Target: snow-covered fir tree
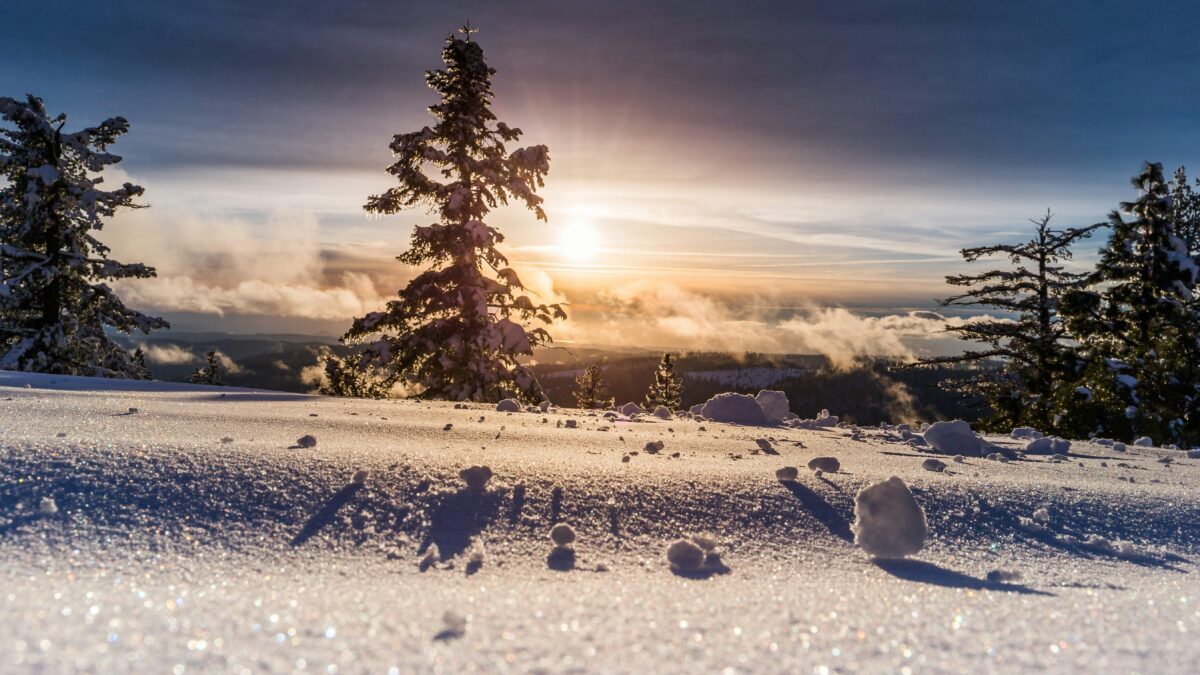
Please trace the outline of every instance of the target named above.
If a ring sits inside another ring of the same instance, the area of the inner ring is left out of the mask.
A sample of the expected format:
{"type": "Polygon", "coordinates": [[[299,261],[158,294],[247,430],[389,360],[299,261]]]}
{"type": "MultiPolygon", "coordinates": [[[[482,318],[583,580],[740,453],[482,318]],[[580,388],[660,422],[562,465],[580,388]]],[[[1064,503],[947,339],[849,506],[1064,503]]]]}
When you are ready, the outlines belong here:
{"type": "Polygon", "coordinates": [[[991,412],[983,425],[1000,431],[1023,425],[1046,430],[1053,429],[1057,395],[1061,395],[1060,384],[1074,379],[1075,362],[1059,312],[1060,301],[1067,292],[1082,287],[1088,274],[1068,271],[1062,263],[1072,257],[1071,247],[1091,234],[1099,225],[1058,230],[1050,226],[1052,215],[1048,210],[1045,216],[1031,221],[1035,225],[1034,236],[1028,241],[963,249],[961,253],[967,263],[1003,256],[1009,265],[979,273],[946,276],[946,283],[966,289],[962,293],[939,301],[942,307],[959,306],[1000,310],[1003,318],[975,320],[946,327],[962,339],[983,346],[957,355],[925,359],[920,365],[971,364],[979,367],[970,378],[943,383],[946,388],[985,399],[991,412]]]}
{"type": "Polygon", "coordinates": [[[1087,289],[1073,292],[1064,299],[1063,310],[1073,337],[1079,342],[1081,355],[1087,359],[1082,386],[1087,395],[1069,414],[1095,433],[1124,438],[1134,435],[1148,435],[1161,442],[1200,439],[1200,419],[1196,385],[1200,371],[1199,327],[1192,306],[1199,268],[1183,239],[1161,165],[1148,163],[1131,182],[1138,192],[1137,200],[1123,203],[1108,216],[1111,235],[1087,289]]]}
{"type": "Polygon", "coordinates": [[[662,405],[672,410],[677,410],[681,404],[683,384],[682,380],[675,371],[676,360],[674,356],[669,353],[664,353],[654,375],[654,380],[647,394],[644,404],[647,409],[651,410],[658,405],[662,405]]]}
{"type": "Polygon", "coordinates": [[[24,101],[0,97],[0,174],[6,184],[0,191],[0,369],[139,379],[149,378],[148,370],[112,339],[106,329],[125,334],[168,327],[166,322],[127,308],[105,282],[127,278],[153,277],[154,269],[141,264],[124,264],[108,259],[109,250],[95,235],[119,209],[140,207],[135,201],[144,189],[129,183],[113,190],[104,190],[102,172],[122,159],[107,150],[129,127],[125,119],[117,117],[75,132],[65,131],[66,115],[49,116],[41,99],[31,95],[24,101]]]}
{"type": "Polygon", "coordinates": [[[601,367],[597,365],[589,365],[581,374],[576,377],[574,394],[577,407],[583,409],[594,409],[611,407],[614,403],[613,397],[609,394],[607,384],[601,367]]]}
{"type": "Polygon", "coordinates": [[[1181,237],[1184,241],[1190,253],[1194,256],[1200,254],[1200,178],[1195,179],[1194,185],[1189,183],[1185,168],[1181,166],[1176,169],[1173,180],[1169,189],[1173,217],[1177,225],[1181,237]]]}
{"type": "Polygon", "coordinates": [[[439,222],[414,228],[410,249],[397,258],[403,263],[424,269],[385,309],[357,319],[342,340],[348,343],[368,342],[360,368],[381,367],[430,398],[493,401],[513,395],[532,403],[545,397],[535,377],[519,360],[552,339],[544,327],[527,328],[532,321],[547,324],[566,317],[561,305],[536,303],[497,247],[504,235],[483,221],[491,210],[512,200],[532,210],[539,220],[547,220],[537,191],[549,169],[549,151],[543,144],[508,151],[505,144],[519,140],[522,131],[498,121],[491,109],[493,69],[487,65],[482,48],[464,28],[465,38],[450,35],[441,55],[446,68],[427,72],[426,81],[441,97],[430,109],[437,122],[431,127],[395,136],[391,145],[396,160],[387,171],[398,179],[399,185],[369,199],[365,207],[371,214],[388,215],[415,206],[437,211],[439,222]]]}
{"type": "Polygon", "coordinates": [[[209,351],[206,355],[206,363],[191,374],[189,381],[196,384],[215,385],[224,385],[225,383],[223,378],[224,372],[220,357],[216,351],[209,351]]]}

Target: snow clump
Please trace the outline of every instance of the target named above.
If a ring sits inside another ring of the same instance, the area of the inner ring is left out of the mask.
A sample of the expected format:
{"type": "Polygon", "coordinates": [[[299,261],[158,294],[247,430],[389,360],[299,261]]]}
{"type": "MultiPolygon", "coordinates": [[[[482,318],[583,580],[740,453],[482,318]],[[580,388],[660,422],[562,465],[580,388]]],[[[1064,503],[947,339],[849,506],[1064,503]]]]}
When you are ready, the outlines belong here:
{"type": "Polygon", "coordinates": [[[317,444],[317,439],[312,435],[305,435],[296,440],[296,446],[300,448],[314,448],[317,444]]]}
{"type": "Polygon", "coordinates": [[[636,415],[641,414],[644,412],[643,408],[639,405],[637,403],[629,402],[619,408],[619,412],[624,416],[630,418],[636,415]]]}
{"type": "Polygon", "coordinates": [[[1040,432],[1034,429],[1027,427],[1016,427],[1011,432],[1011,438],[1016,439],[1028,439],[1033,440],[1043,438],[1044,435],[1040,432]]]}
{"type": "Polygon", "coordinates": [[[549,534],[549,538],[556,547],[570,547],[576,540],[576,532],[568,523],[560,523],[551,528],[549,534]]]}
{"type": "Polygon", "coordinates": [[[928,528],[924,511],[916,501],[908,487],[900,478],[894,476],[886,480],[862,489],[856,494],[854,507],[855,523],[851,526],[855,536],[855,543],[873,557],[888,559],[901,558],[916,553],[921,550],[928,535],[928,528]]]}
{"type": "Polygon", "coordinates": [[[1143,436],[1136,439],[1133,443],[1134,446],[1141,447],[1153,447],[1153,440],[1147,436],[1143,436]]]}
{"type": "Polygon", "coordinates": [[[58,511],[58,507],[54,499],[50,497],[43,497],[40,502],[39,507],[39,513],[43,515],[55,515],[58,511]]]}
{"type": "Polygon", "coordinates": [[[649,454],[657,454],[663,450],[665,446],[665,442],[661,440],[656,441],[651,441],[646,443],[644,447],[644,451],[649,454]]]}
{"type": "Polygon", "coordinates": [[[520,403],[516,399],[502,399],[496,406],[496,411],[505,413],[518,412],[522,410],[520,403]]]}
{"type": "Polygon", "coordinates": [[[703,566],[706,555],[704,549],[692,541],[685,539],[681,539],[671,544],[667,550],[667,560],[673,568],[685,571],[694,571],[703,566]]]}
{"type": "Polygon", "coordinates": [[[365,470],[359,470],[352,476],[352,484],[357,485],[364,485],[369,477],[369,471],[365,470]]]}
{"type": "Polygon", "coordinates": [[[468,489],[475,491],[484,491],[489,480],[494,476],[492,470],[487,466],[472,466],[460,471],[459,476],[466,484],[468,489]]]}
{"type": "Polygon", "coordinates": [[[727,392],[712,397],[705,403],[701,410],[701,414],[704,418],[718,422],[755,426],[761,426],[768,425],[769,421],[763,410],[754,397],[747,395],[727,392]]]}
{"type": "Polygon", "coordinates": [[[1043,455],[1052,453],[1054,446],[1053,439],[1045,437],[1041,437],[1028,441],[1023,449],[1025,453],[1031,455],[1043,455]]]}
{"type": "Polygon", "coordinates": [[[817,471],[824,473],[837,473],[840,469],[840,462],[836,457],[828,456],[820,456],[812,459],[808,462],[807,466],[810,470],[817,471]]]}
{"type": "Polygon", "coordinates": [[[798,479],[799,473],[798,469],[793,466],[787,466],[776,470],[775,475],[777,479],[782,482],[791,481],[795,481],[798,479]]]}
{"type": "Polygon", "coordinates": [[[790,412],[790,403],[785,393],[781,391],[763,389],[759,392],[755,398],[767,419],[770,423],[780,423],[790,412]]]}
{"type": "Polygon", "coordinates": [[[942,421],[931,424],[924,432],[923,438],[939,452],[943,454],[971,456],[982,456],[982,443],[966,421],[956,420],[951,422],[942,421]]]}
{"type": "Polygon", "coordinates": [[[944,462],[934,458],[928,458],[923,461],[922,468],[929,471],[938,472],[943,472],[947,466],[944,462]]]}
{"type": "Polygon", "coordinates": [[[673,416],[671,410],[665,406],[659,405],[653,410],[652,415],[657,418],[664,420],[670,420],[673,416]]]}

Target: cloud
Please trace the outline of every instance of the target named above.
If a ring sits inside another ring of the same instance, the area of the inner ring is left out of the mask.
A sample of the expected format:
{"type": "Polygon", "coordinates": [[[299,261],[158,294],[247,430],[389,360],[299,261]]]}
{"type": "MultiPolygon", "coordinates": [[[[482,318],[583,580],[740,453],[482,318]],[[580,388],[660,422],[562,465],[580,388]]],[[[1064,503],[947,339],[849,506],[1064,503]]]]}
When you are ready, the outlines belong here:
{"type": "Polygon", "coordinates": [[[197,356],[189,350],[181,346],[169,344],[161,345],[143,343],[139,345],[145,355],[147,362],[151,364],[168,365],[181,365],[191,363],[198,360],[197,356]]]}
{"type": "Polygon", "coordinates": [[[994,318],[989,316],[967,318],[949,317],[934,312],[920,311],[881,316],[861,316],[841,307],[802,307],[781,318],[778,312],[760,309],[768,303],[728,300],[683,289],[673,284],[636,281],[600,292],[595,304],[574,315],[571,320],[551,332],[560,339],[597,344],[630,345],[676,349],[824,354],[837,367],[848,367],[870,359],[882,357],[910,360],[918,357],[916,346],[924,341],[952,339],[945,327],[994,318]]]}
{"type": "Polygon", "coordinates": [[[183,215],[167,209],[155,214],[153,209],[123,214],[107,236],[116,260],[145,262],[158,270],[157,278],[118,281],[115,286],[126,302],[149,311],[183,311],[222,315],[229,313],[345,320],[379,308],[384,303],[371,276],[364,272],[327,270],[324,260],[326,248],[318,240],[318,222],[311,212],[275,212],[262,223],[250,223],[236,218],[183,215]]]}
{"type": "Polygon", "coordinates": [[[223,372],[231,375],[246,372],[246,369],[237,363],[231,357],[218,350],[215,353],[215,360],[223,372]]]}

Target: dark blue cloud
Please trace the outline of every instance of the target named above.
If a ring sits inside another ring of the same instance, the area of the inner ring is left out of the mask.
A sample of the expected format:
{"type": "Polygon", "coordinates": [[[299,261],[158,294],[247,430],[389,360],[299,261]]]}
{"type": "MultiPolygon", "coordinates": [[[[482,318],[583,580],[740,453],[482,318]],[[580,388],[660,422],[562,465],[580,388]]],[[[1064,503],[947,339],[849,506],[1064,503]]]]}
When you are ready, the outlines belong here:
{"type": "Polygon", "coordinates": [[[140,167],[205,164],[373,168],[385,162],[388,135],[423,124],[429,97],[419,73],[436,62],[442,37],[467,18],[483,29],[478,37],[501,72],[496,86],[512,121],[550,140],[557,157],[622,149],[647,138],[675,143],[687,161],[744,162],[743,170],[797,166],[853,175],[856,166],[907,172],[912,175],[1045,173],[1079,180],[1129,175],[1143,157],[1174,163],[1200,157],[1200,8],[1191,2],[937,2],[619,2],[413,3],[378,0],[254,3],[212,0],[175,3],[111,0],[103,2],[18,3],[4,9],[0,94],[35,92],[81,121],[122,113],[135,124],[123,151],[140,167]]]}

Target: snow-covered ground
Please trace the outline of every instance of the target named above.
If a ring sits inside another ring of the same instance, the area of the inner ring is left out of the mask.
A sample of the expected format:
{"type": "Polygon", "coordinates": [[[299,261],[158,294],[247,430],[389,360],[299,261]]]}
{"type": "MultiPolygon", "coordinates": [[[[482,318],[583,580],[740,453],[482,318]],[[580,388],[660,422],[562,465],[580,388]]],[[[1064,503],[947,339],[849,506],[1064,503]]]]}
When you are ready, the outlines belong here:
{"type": "Polygon", "coordinates": [[[504,414],[486,406],[332,399],[269,392],[0,373],[0,672],[461,672],[465,671],[782,672],[872,671],[877,672],[1101,671],[1196,672],[1200,669],[1200,590],[1193,562],[1200,553],[1200,462],[1172,451],[1130,447],[1126,453],[1075,442],[1068,462],[1038,456],[1006,463],[969,458],[938,473],[921,468],[926,455],[867,429],[854,441],[848,429],[761,429],[680,420],[616,422],[578,412],[504,414]],[[896,474],[909,484],[928,518],[931,542],[908,562],[876,563],[852,544],[853,497],[859,488],[896,474]],[[725,574],[679,576],[668,568],[665,550],[678,537],[705,533],[718,539],[725,574]],[[550,527],[561,520],[575,528],[574,555],[551,554],[550,527]],[[489,465],[495,475],[482,493],[466,490],[458,472],[473,465],[489,465]],[[837,456],[842,471],[818,476],[804,467],[814,456],[837,456]],[[781,484],[774,471],[799,466],[800,480],[781,484]],[[419,567],[434,543],[443,560],[419,567]],[[649,441],[663,441],[661,452],[644,452],[649,441]],[[298,447],[303,435],[316,437],[315,447],[298,447]],[[1093,537],[1129,543],[1111,549],[1093,537]]]}

